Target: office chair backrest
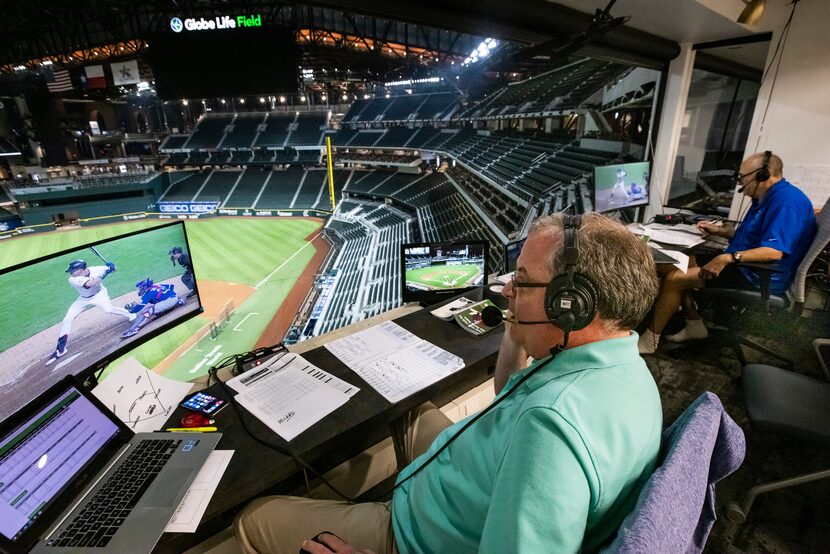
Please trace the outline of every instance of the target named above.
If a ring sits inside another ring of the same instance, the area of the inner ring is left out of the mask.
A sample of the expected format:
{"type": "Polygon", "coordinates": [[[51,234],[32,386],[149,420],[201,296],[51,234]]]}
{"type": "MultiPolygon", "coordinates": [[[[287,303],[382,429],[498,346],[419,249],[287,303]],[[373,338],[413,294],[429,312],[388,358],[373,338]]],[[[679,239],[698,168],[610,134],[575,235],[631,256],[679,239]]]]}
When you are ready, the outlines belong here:
{"type": "Polygon", "coordinates": [[[792,301],[801,303],[805,302],[806,292],[806,280],[809,269],[812,263],[821,252],[830,242],[830,197],[816,217],[818,228],[814,239],[810,248],[805,255],[797,269],[792,283],[789,290],[792,301]]]}
{"type": "Polygon", "coordinates": [[[745,453],[745,438],[743,432],[725,411],[717,395],[707,391],[696,399],[671,426],[663,432],[660,464],[646,483],[639,496],[635,507],[623,522],[613,542],[602,550],[606,553],[679,552],[702,552],[715,518],[715,483],[735,471],[742,463],[745,453]]]}

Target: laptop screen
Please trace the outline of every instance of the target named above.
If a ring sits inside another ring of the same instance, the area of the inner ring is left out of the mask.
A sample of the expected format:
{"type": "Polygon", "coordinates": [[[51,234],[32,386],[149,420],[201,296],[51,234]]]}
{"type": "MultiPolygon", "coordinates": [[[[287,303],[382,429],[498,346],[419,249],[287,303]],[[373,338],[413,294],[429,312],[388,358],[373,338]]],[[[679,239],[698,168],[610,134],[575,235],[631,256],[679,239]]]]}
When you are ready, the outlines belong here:
{"type": "Polygon", "coordinates": [[[14,542],[27,530],[96,458],[99,454],[120,432],[119,427],[72,384],[67,383],[55,399],[45,401],[45,405],[12,430],[4,432],[0,440],[0,534],[14,542]]]}

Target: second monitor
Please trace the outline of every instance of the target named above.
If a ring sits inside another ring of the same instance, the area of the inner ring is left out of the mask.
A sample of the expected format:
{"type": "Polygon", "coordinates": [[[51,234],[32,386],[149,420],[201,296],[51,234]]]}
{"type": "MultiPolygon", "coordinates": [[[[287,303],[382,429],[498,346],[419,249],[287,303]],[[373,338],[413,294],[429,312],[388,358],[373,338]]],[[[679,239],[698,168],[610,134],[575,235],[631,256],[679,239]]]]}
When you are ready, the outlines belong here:
{"type": "Polygon", "coordinates": [[[596,167],[594,177],[594,211],[602,213],[614,210],[649,204],[649,188],[650,162],[645,162],[622,163],[596,167]]]}
{"type": "Polygon", "coordinates": [[[402,279],[402,294],[404,302],[417,301],[425,305],[436,303],[443,299],[484,285],[488,272],[487,262],[488,256],[488,243],[484,241],[470,241],[468,242],[447,242],[402,244],[401,249],[402,279]]]}

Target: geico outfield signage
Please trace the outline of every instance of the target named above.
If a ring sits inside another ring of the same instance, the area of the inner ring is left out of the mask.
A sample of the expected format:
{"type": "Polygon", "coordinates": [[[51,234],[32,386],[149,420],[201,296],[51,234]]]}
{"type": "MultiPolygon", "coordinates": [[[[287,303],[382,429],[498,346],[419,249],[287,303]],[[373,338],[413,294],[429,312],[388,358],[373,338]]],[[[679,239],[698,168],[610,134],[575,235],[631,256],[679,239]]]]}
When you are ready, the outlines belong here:
{"type": "Polygon", "coordinates": [[[230,29],[254,27],[262,27],[262,22],[261,15],[257,14],[252,14],[248,16],[242,15],[233,17],[225,15],[207,19],[201,17],[197,19],[193,18],[182,19],[178,17],[171,18],[170,22],[170,26],[173,31],[177,33],[184,31],[202,31],[222,29],[230,29]]]}

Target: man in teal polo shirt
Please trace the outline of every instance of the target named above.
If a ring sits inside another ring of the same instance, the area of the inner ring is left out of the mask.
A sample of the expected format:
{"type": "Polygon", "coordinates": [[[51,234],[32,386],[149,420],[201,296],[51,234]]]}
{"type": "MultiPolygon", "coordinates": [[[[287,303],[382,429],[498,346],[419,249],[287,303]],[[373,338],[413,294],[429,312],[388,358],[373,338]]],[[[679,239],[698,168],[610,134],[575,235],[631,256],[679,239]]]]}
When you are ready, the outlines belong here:
{"type": "Polygon", "coordinates": [[[517,322],[546,320],[545,288],[526,285],[550,282],[564,267],[562,217],[547,216],[534,223],[518,259],[515,277],[503,290],[515,318],[507,326],[496,367],[494,408],[459,434],[469,418],[452,425],[435,408],[423,407],[411,416],[406,453],[414,459],[400,474],[391,505],[374,503],[361,504],[282,497],[258,498],[235,521],[236,536],[246,552],[295,552],[301,547],[312,553],[358,552],[571,552],[596,549],[614,536],[616,529],[635,504],[641,488],[653,470],[658,456],[662,423],[660,399],[654,381],[637,351],[637,335],[631,331],[647,311],[657,292],[656,272],[648,248],[619,224],[598,214],[586,214],[578,233],[579,257],[575,268],[597,286],[597,315],[585,328],[570,333],[565,349],[552,360],[549,352],[566,341],[562,330],[551,324],[524,325],[517,322]],[[433,461],[426,461],[449,442],[433,461]]]}

